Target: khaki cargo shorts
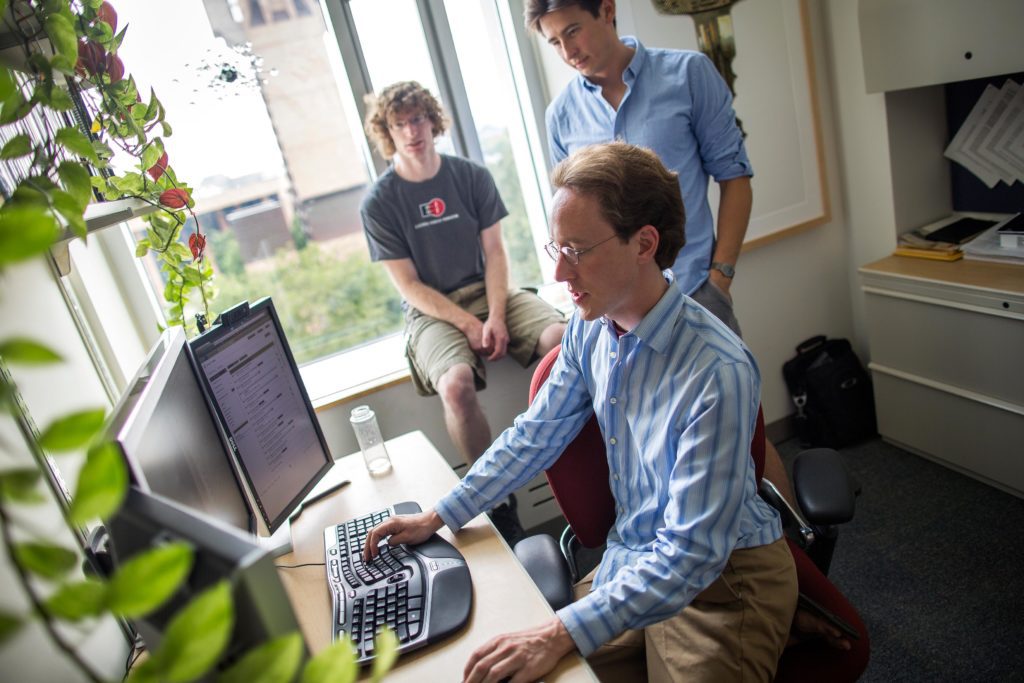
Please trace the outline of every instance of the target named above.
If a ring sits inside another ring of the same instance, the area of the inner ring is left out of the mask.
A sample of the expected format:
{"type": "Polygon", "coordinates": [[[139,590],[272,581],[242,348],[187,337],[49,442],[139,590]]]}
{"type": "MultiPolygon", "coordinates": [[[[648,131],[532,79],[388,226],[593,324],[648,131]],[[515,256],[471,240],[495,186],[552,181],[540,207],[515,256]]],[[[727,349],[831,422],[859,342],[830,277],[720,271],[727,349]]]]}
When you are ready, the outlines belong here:
{"type": "MultiPolygon", "coordinates": [[[[428,396],[436,394],[436,383],[445,372],[457,364],[464,363],[473,368],[477,391],[486,388],[486,371],[483,359],[473,352],[464,334],[450,323],[428,316],[409,306],[405,325],[406,353],[414,386],[420,395],[428,396]]],[[[525,368],[535,360],[535,350],[541,333],[552,324],[565,322],[564,315],[530,291],[510,290],[507,301],[506,324],[510,338],[507,353],[525,368]]],[[[488,313],[485,284],[480,282],[456,290],[447,295],[450,300],[482,321],[486,320],[488,313]]]]}

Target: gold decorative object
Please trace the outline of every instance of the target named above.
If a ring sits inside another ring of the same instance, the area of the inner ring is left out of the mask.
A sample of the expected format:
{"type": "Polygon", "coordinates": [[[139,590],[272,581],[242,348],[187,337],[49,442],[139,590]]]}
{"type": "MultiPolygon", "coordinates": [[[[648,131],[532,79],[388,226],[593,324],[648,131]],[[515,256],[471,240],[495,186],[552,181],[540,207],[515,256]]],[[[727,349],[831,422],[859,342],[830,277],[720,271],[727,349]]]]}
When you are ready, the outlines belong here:
{"type": "MultiPolygon", "coordinates": [[[[735,98],[734,82],[736,75],[731,67],[736,51],[730,8],[737,0],[651,0],[658,12],[671,15],[685,14],[693,17],[698,40],[699,49],[710,58],[721,75],[735,98]]],[[[737,124],[745,137],[741,121],[737,117],[737,124]]]]}

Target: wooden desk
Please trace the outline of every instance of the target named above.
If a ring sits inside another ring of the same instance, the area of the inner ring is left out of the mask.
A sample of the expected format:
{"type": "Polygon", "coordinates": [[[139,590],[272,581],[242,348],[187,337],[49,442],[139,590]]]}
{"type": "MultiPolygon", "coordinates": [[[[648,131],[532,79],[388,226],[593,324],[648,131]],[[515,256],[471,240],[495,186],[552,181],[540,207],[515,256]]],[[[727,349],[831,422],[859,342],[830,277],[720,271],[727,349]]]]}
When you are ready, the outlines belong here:
{"type": "MultiPolygon", "coordinates": [[[[473,605],[469,621],[461,631],[434,645],[400,656],[393,671],[385,678],[388,683],[461,680],[464,666],[473,650],[497,634],[537,626],[554,613],[486,516],[480,514],[455,536],[445,527],[438,533],[457,547],[467,560],[473,583],[473,605]]],[[[324,562],[323,530],[327,526],[405,500],[417,501],[426,510],[458,482],[458,477],[422,432],[413,432],[386,442],[393,466],[390,472],[375,478],[367,472],[360,453],[341,458],[312,494],[344,478],[352,483],[304,512],[292,525],[293,552],[276,560],[280,566],[324,562]]],[[[292,602],[306,642],[314,654],[330,644],[330,598],[323,565],[280,570],[282,581],[292,602]]],[[[584,660],[577,655],[566,656],[545,681],[597,681],[584,660]]]]}

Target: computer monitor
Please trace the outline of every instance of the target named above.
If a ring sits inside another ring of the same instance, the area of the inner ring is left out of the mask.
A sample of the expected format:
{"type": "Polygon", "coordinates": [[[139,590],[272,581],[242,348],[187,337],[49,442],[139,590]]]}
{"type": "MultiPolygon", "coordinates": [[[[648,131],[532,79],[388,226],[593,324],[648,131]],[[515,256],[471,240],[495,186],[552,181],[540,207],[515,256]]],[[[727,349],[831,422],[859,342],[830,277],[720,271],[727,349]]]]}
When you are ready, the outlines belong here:
{"type": "Polygon", "coordinates": [[[255,533],[256,524],[232,463],[219,426],[209,407],[191,361],[185,335],[181,327],[170,327],[162,334],[114,410],[108,424],[107,436],[119,446],[129,470],[132,483],[145,491],[151,491],[201,512],[243,531],[255,533]]]}
{"type": "Polygon", "coordinates": [[[233,634],[217,668],[225,669],[250,649],[274,638],[299,630],[295,615],[269,552],[255,544],[251,535],[244,534],[216,520],[132,485],[119,511],[107,523],[111,557],[115,569],[139,553],[171,542],[182,541],[190,546],[194,554],[192,569],[180,588],[165,604],[153,612],[131,621],[151,652],[157,649],[174,615],[200,593],[223,579],[230,582],[235,612],[233,634]]]}
{"type": "Polygon", "coordinates": [[[274,534],[334,463],[271,299],[265,298],[251,304],[244,303],[223,312],[211,329],[189,342],[200,380],[223,429],[254,510],[258,512],[257,521],[260,535],[274,534]]]}

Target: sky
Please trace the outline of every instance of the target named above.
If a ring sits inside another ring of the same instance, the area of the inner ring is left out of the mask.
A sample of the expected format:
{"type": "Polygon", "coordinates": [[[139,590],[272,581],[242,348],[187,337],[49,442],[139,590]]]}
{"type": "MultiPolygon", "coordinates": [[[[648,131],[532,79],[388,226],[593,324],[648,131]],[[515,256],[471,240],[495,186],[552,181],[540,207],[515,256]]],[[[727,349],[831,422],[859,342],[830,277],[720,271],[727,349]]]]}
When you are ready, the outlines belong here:
{"type": "MultiPolygon", "coordinates": [[[[201,68],[214,57],[230,53],[222,41],[215,38],[201,0],[114,0],[120,28],[130,26],[119,52],[127,71],[134,76],[145,101],[151,85],[164,105],[174,134],[165,140],[170,162],[180,178],[196,187],[203,178],[219,176],[237,177],[255,174],[273,177],[283,174],[283,165],[266,108],[257,89],[237,83],[229,87],[211,77],[215,70],[201,68]]],[[[375,88],[400,80],[418,80],[436,93],[437,85],[433,75],[414,0],[353,0],[351,5],[375,88]]],[[[497,87],[493,57],[496,41],[485,28],[480,0],[447,0],[449,18],[457,34],[457,46],[477,126],[500,124],[515,106],[494,92],[509,93],[508,87],[497,87]]],[[[273,65],[264,62],[262,78],[273,78],[273,65]]]]}

